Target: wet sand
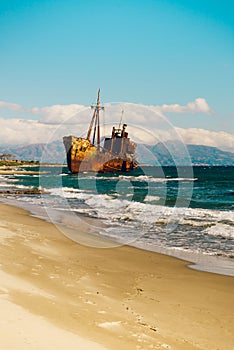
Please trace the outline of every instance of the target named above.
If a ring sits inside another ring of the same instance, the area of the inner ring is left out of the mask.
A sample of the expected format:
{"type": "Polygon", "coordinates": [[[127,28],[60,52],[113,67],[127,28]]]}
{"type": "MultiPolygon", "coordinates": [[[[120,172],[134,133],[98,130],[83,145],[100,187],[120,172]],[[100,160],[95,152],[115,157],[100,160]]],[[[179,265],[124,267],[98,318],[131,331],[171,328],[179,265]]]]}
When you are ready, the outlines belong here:
{"type": "Polygon", "coordinates": [[[54,348],[59,349],[126,350],[169,349],[188,350],[192,349],[221,350],[232,350],[234,346],[234,278],[205,272],[197,271],[187,268],[187,262],[163,255],[126,246],[108,249],[92,248],[78,244],[67,238],[52,224],[30,216],[24,210],[0,204],[0,289],[1,325],[0,340],[2,348],[14,350],[33,349],[41,350],[54,348]]]}

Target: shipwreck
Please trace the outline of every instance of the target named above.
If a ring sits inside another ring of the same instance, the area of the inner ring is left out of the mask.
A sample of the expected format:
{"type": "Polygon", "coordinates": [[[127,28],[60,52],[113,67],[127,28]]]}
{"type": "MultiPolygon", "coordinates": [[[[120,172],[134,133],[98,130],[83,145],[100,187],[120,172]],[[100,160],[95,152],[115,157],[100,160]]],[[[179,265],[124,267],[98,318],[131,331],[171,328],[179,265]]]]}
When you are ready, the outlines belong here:
{"type": "Polygon", "coordinates": [[[67,158],[67,165],[71,173],[86,172],[113,173],[120,172],[128,172],[137,168],[138,164],[135,157],[136,145],[129,137],[127,131],[126,133],[127,124],[121,124],[121,121],[117,128],[113,126],[111,135],[103,138],[101,143],[100,124],[100,112],[104,110],[104,108],[100,102],[100,90],[99,88],[98,93],[97,101],[95,105],[91,106],[93,113],[86,138],[73,136],[72,135],[63,137],[63,142],[66,150],[67,158]]]}

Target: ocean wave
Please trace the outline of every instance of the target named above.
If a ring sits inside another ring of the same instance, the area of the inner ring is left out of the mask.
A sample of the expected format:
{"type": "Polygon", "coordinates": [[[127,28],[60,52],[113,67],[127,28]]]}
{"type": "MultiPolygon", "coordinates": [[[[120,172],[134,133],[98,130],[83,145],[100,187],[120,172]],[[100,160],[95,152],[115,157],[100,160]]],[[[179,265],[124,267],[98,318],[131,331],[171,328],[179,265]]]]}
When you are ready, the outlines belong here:
{"type": "Polygon", "coordinates": [[[147,195],[144,199],[145,202],[152,202],[159,201],[161,198],[158,196],[147,195]]]}
{"type": "Polygon", "coordinates": [[[83,173],[79,174],[78,175],[78,181],[81,180],[96,180],[96,181],[100,180],[117,181],[122,180],[140,182],[161,182],[178,181],[182,181],[182,182],[186,181],[193,182],[199,180],[196,178],[188,178],[184,177],[184,178],[160,177],[156,177],[145,175],[134,176],[128,175],[109,176],[105,176],[93,175],[83,176],[83,173]]]}
{"type": "Polygon", "coordinates": [[[83,191],[85,190],[71,188],[69,187],[57,187],[55,188],[51,188],[47,189],[49,193],[53,195],[62,197],[63,198],[75,198],[80,199],[81,193],[85,192],[83,191]]]}
{"type": "Polygon", "coordinates": [[[32,186],[27,186],[23,185],[13,184],[6,182],[4,183],[3,181],[1,184],[0,182],[0,187],[10,188],[13,189],[17,190],[18,189],[31,189],[34,187],[32,186]]]}
{"type": "Polygon", "coordinates": [[[73,198],[83,202],[87,207],[73,208],[69,209],[74,211],[104,220],[110,225],[114,224],[117,227],[122,227],[126,232],[134,227],[136,232],[158,232],[159,227],[164,228],[171,225],[177,226],[179,231],[183,226],[194,230],[198,229],[206,234],[233,238],[234,216],[234,212],[230,211],[221,211],[206,209],[186,208],[168,207],[161,205],[152,204],[161,199],[156,196],[146,196],[145,201],[141,203],[132,200],[127,195],[124,200],[113,195],[103,194],[96,194],[78,189],[64,188],[50,190],[52,194],[64,197],[64,200],[73,198]]]}
{"type": "Polygon", "coordinates": [[[234,224],[234,211],[221,211],[209,209],[191,208],[168,207],[160,205],[154,205],[147,202],[157,201],[161,198],[157,196],[146,195],[145,202],[139,202],[132,200],[132,194],[127,194],[125,199],[120,199],[118,194],[101,194],[81,189],[77,189],[66,187],[61,188],[55,188],[49,189],[50,193],[56,195],[66,198],[71,198],[84,199],[88,205],[97,208],[104,210],[108,210],[108,208],[130,208],[134,211],[136,208],[145,212],[152,214],[156,214],[163,211],[164,215],[167,216],[174,215],[174,219],[181,218],[183,214],[183,224],[190,224],[196,226],[200,226],[214,222],[229,220],[229,222],[234,224]],[[126,198],[130,197],[130,199],[126,198]]]}
{"type": "Polygon", "coordinates": [[[9,187],[14,185],[8,185],[8,183],[6,182],[0,182],[0,187],[9,187]]]}
{"type": "Polygon", "coordinates": [[[14,175],[0,175],[0,183],[7,182],[13,182],[18,181],[14,178],[11,177],[14,175]]]}
{"type": "Polygon", "coordinates": [[[225,237],[226,238],[230,238],[234,239],[234,227],[232,224],[231,226],[227,224],[219,223],[219,222],[214,225],[205,229],[205,232],[209,234],[209,235],[225,237]]]}

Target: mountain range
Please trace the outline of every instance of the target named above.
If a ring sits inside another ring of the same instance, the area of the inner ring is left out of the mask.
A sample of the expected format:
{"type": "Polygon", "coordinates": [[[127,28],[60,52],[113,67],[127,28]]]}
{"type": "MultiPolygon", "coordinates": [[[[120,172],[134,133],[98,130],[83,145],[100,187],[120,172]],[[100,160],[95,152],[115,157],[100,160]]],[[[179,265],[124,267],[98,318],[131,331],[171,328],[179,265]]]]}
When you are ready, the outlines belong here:
{"type": "MultiPolygon", "coordinates": [[[[182,166],[191,164],[196,165],[225,166],[234,166],[234,153],[223,151],[215,147],[191,144],[187,145],[187,151],[183,144],[177,142],[170,141],[163,143],[158,143],[154,145],[137,145],[138,162],[151,165],[160,165],[165,166],[178,165],[182,166]]],[[[0,154],[13,155],[15,159],[40,161],[51,163],[65,163],[66,157],[64,147],[61,141],[56,141],[49,144],[37,144],[9,146],[0,146],[0,154]]]]}

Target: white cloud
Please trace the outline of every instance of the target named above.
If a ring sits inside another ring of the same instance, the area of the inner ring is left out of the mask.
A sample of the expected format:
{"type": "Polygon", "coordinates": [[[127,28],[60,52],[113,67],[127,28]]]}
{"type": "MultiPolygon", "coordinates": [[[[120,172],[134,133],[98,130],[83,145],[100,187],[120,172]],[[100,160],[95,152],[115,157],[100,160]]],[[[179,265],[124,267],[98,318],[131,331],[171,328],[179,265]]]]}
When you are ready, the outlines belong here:
{"type": "MultiPolygon", "coordinates": [[[[60,139],[66,135],[76,135],[85,137],[87,130],[87,125],[62,124],[58,126],[33,120],[7,119],[0,118],[0,136],[1,144],[10,144],[14,145],[19,144],[45,143],[60,139]]],[[[224,150],[228,150],[234,152],[234,135],[222,131],[218,132],[203,129],[191,128],[185,129],[181,128],[161,129],[152,128],[147,130],[147,125],[144,129],[141,125],[137,127],[129,124],[128,130],[132,138],[141,143],[145,143],[154,144],[158,142],[163,142],[169,140],[179,140],[181,136],[184,143],[189,144],[203,145],[217,147],[224,150]]],[[[106,126],[106,135],[110,134],[111,125],[106,126]]]]}
{"type": "Polygon", "coordinates": [[[203,145],[212,147],[216,147],[220,149],[225,151],[229,151],[234,153],[234,135],[223,131],[211,131],[203,129],[195,128],[190,128],[186,129],[184,128],[172,127],[167,129],[151,129],[149,130],[141,128],[135,128],[130,126],[128,130],[130,134],[136,141],[140,143],[155,144],[158,142],[163,142],[172,140],[177,141],[183,142],[186,144],[203,145]]]}
{"type": "MultiPolygon", "coordinates": [[[[130,103],[122,103],[110,104],[108,103],[104,105],[105,111],[102,115],[106,122],[119,123],[121,116],[122,111],[124,111],[123,121],[127,118],[127,122],[136,123],[143,125],[150,122],[159,122],[166,119],[166,118],[158,109],[143,105],[130,103]]],[[[69,105],[56,105],[38,108],[39,107],[32,108],[31,111],[33,114],[37,114],[40,118],[40,122],[51,124],[77,124],[90,123],[91,117],[93,113],[90,107],[91,106],[87,106],[75,104],[69,105]]]]}
{"type": "MultiPolygon", "coordinates": [[[[127,115],[128,120],[131,120],[132,123],[139,123],[143,125],[150,122],[159,122],[166,119],[163,113],[204,113],[208,114],[213,111],[204,98],[198,98],[184,106],[178,104],[157,106],[151,106],[137,105],[129,103],[105,104],[105,107],[107,120],[116,122],[120,119],[121,111],[122,110],[130,112],[131,116],[127,115]],[[142,112],[148,109],[147,116],[142,112]],[[153,113],[150,113],[150,109],[153,113]],[[141,113],[138,111],[141,110],[141,113]]],[[[24,112],[38,116],[38,117],[42,123],[55,124],[59,124],[63,123],[68,124],[74,124],[87,123],[90,119],[91,112],[89,107],[80,104],[56,105],[41,107],[26,108],[18,104],[2,101],[0,101],[0,107],[6,108],[10,110],[24,112]]]]}
{"type": "Polygon", "coordinates": [[[206,100],[203,98],[198,98],[194,100],[196,101],[189,102],[187,105],[183,106],[178,104],[174,104],[170,105],[165,104],[161,106],[154,106],[154,108],[162,112],[167,113],[165,112],[172,113],[204,113],[208,114],[212,113],[212,109],[211,108],[208,104],[206,100]]]}
{"type": "Polygon", "coordinates": [[[26,109],[22,106],[18,104],[8,102],[2,101],[0,101],[0,107],[4,107],[11,110],[18,111],[25,111],[26,109]]]}
{"type": "Polygon", "coordinates": [[[186,144],[204,145],[208,146],[217,147],[224,150],[228,150],[234,152],[234,135],[223,131],[218,131],[220,132],[196,128],[190,128],[186,129],[180,128],[175,128],[177,131],[181,136],[183,140],[186,144]]]}
{"type": "Polygon", "coordinates": [[[32,120],[8,119],[0,118],[0,136],[1,144],[16,144],[39,143],[43,143],[49,136],[51,131],[50,128],[45,128],[43,124],[40,124],[38,121],[32,120]]]}
{"type": "Polygon", "coordinates": [[[40,107],[35,107],[31,109],[31,112],[40,116],[40,118],[41,122],[45,123],[54,124],[66,123],[68,124],[76,122],[80,122],[80,115],[82,118],[82,113],[79,112],[83,111],[87,111],[85,110],[88,108],[83,105],[74,104],[71,104],[67,105],[55,105],[43,107],[39,108],[40,107]],[[79,119],[78,117],[79,114],[79,119]]]}
{"type": "MultiPolygon", "coordinates": [[[[126,114],[126,110],[132,114],[131,122],[145,124],[146,122],[155,121],[156,113],[158,116],[157,121],[165,119],[162,113],[168,112],[173,113],[205,113],[209,114],[213,111],[204,98],[197,98],[194,102],[189,102],[185,107],[178,104],[157,106],[150,106],[138,105],[127,103],[105,104],[106,116],[107,120],[117,122],[120,118],[122,108],[126,114]],[[139,114],[139,109],[147,109],[155,112],[153,115],[150,111],[146,117],[143,113],[139,114]]],[[[87,106],[76,104],[71,104],[67,105],[57,105],[42,107],[40,108],[36,107],[31,109],[31,112],[40,116],[42,122],[54,124],[65,123],[67,124],[87,122],[89,120],[91,113],[89,106],[87,106]]],[[[129,114],[128,116],[127,115],[129,121],[129,114]]]]}
{"type": "MultiPolygon", "coordinates": [[[[105,123],[108,124],[106,128],[107,133],[110,132],[113,122],[118,123],[121,115],[121,111],[124,110],[123,122],[128,122],[130,135],[140,142],[144,142],[153,144],[160,141],[173,140],[181,137],[186,144],[199,144],[217,147],[226,150],[234,151],[234,135],[221,131],[212,131],[195,128],[190,128],[186,129],[173,127],[162,112],[179,113],[211,113],[212,111],[204,98],[198,98],[194,101],[188,103],[185,107],[178,104],[171,105],[155,106],[134,105],[130,103],[108,104],[105,105],[105,123]],[[151,130],[148,133],[147,129],[151,130]]],[[[1,101],[0,107],[8,108],[15,111],[29,111],[40,118],[40,120],[12,119],[0,118],[0,144],[16,144],[47,143],[51,138],[54,140],[70,134],[84,136],[90,122],[91,112],[90,108],[83,105],[74,104],[66,105],[57,105],[42,107],[35,107],[29,110],[17,104],[1,101]]]]}
{"type": "Polygon", "coordinates": [[[1,145],[5,144],[10,145],[24,144],[45,143],[50,142],[63,137],[63,136],[71,134],[81,134],[85,131],[81,127],[77,127],[77,129],[72,125],[62,125],[58,127],[54,125],[50,125],[33,120],[9,119],[0,118],[0,143],[1,145]]]}

